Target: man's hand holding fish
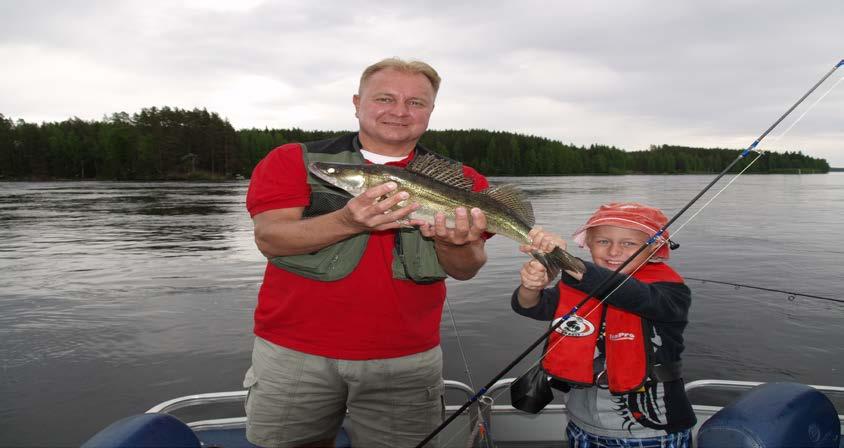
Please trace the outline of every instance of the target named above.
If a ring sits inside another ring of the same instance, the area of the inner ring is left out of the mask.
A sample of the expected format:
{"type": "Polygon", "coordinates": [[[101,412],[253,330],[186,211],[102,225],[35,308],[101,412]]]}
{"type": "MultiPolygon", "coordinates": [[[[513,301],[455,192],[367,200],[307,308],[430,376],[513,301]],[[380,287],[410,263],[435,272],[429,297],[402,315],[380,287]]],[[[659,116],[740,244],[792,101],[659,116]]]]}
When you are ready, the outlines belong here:
{"type": "Polygon", "coordinates": [[[360,195],[349,200],[346,206],[338,211],[339,219],[357,233],[363,232],[387,230],[402,227],[408,216],[420,206],[415,203],[401,204],[410,197],[409,193],[402,191],[394,192],[399,186],[394,182],[387,182],[368,189],[360,195]]]}
{"type": "Polygon", "coordinates": [[[472,266],[467,270],[462,260],[467,258],[474,260],[478,260],[482,266],[486,261],[486,255],[483,236],[487,227],[486,216],[480,208],[473,208],[467,213],[466,207],[457,207],[454,212],[455,216],[453,227],[447,226],[446,214],[441,212],[435,214],[433,224],[423,220],[411,220],[411,224],[417,226],[423,236],[434,240],[440,263],[445,271],[457,280],[465,280],[473,277],[479,271],[472,266]]]}

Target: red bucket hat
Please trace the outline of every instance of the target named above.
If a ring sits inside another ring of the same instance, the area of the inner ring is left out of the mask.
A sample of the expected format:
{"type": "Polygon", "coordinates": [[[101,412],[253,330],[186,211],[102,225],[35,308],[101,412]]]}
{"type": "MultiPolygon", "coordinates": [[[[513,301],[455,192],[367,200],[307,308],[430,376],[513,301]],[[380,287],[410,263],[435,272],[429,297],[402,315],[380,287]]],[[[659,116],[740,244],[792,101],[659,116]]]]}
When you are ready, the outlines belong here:
{"type": "MultiPolygon", "coordinates": [[[[573,241],[581,247],[585,247],[586,230],[592,227],[607,225],[636,230],[644,232],[651,238],[668,222],[668,218],[664,215],[660,209],[633,202],[625,203],[611,203],[603,205],[572,235],[573,241]]],[[[652,257],[651,261],[661,261],[669,258],[669,246],[668,242],[669,234],[667,230],[660,235],[660,240],[665,242],[652,257]]]]}

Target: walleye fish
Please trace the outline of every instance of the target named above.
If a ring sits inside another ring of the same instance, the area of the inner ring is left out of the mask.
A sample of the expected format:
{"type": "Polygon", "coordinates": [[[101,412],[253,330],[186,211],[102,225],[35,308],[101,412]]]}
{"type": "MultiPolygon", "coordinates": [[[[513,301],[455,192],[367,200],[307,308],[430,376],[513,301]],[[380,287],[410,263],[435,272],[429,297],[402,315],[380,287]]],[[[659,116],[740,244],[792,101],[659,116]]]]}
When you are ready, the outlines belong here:
{"type": "MultiPolygon", "coordinates": [[[[521,190],[513,184],[506,184],[489,188],[480,192],[472,192],[473,181],[464,176],[461,165],[428,153],[415,157],[405,169],[388,165],[311,162],[308,168],[311,173],[330,184],[343,190],[354,196],[358,196],[370,187],[390,181],[397,182],[398,188],[393,192],[406,191],[411,196],[397,206],[416,202],[421,206],[408,217],[433,223],[436,213],[441,212],[446,216],[446,227],[454,227],[456,207],[463,207],[467,209],[479,208],[486,214],[487,231],[507,237],[521,244],[529,245],[531,240],[528,234],[535,223],[533,208],[521,190]]],[[[557,246],[551,253],[532,252],[532,256],[542,263],[551,275],[556,275],[561,270],[586,272],[583,262],[557,246]]]]}

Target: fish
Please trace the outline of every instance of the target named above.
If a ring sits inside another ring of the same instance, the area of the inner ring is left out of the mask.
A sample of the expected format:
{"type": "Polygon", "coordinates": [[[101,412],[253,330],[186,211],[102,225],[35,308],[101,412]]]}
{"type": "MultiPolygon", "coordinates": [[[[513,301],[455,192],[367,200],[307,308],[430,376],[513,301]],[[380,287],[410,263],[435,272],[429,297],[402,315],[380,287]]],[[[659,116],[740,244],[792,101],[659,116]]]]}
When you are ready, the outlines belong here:
{"type": "MultiPolygon", "coordinates": [[[[500,184],[479,192],[472,191],[473,180],[465,177],[460,163],[429,153],[416,156],[405,168],[387,165],[338,163],[314,161],[308,164],[308,169],[313,175],[353,196],[358,196],[370,187],[392,181],[399,186],[391,194],[403,191],[409,193],[410,197],[395,206],[402,207],[411,203],[418,203],[420,207],[410,214],[407,218],[433,223],[435,215],[440,212],[445,215],[447,227],[453,228],[455,224],[455,209],[462,206],[466,209],[479,208],[485,213],[488,232],[504,236],[522,245],[531,245],[531,239],[528,234],[536,222],[532,205],[522,190],[516,184],[500,184]]],[[[534,251],[530,254],[546,267],[550,278],[554,278],[562,269],[584,273],[586,269],[582,261],[559,247],[555,247],[550,253],[534,251]]]]}

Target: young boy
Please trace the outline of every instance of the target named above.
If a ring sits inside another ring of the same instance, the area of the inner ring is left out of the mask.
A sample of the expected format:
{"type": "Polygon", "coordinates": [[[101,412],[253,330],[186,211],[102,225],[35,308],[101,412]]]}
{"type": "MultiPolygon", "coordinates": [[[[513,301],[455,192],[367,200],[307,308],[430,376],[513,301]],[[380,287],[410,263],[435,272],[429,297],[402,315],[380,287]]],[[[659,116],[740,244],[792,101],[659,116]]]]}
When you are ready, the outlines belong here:
{"type": "MultiPolygon", "coordinates": [[[[685,391],[680,369],[680,355],[684,348],[683,334],[691,301],[690,291],[679,275],[664,262],[669,256],[669,246],[656,241],[632,260],[610,284],[588,301],[548,338],[542,360],[542,369],[567,391],[565,400],[571,421],[566,429],[570,447],[690,447],[690,431],[696,420],[685,391]]],[[[586,262],[587,270],[583,274],[567,271],[553,288],[545,288],[551,283],[544,267],[535,260],[526,263],[521,270],[521,284],[512,296],[512,308],[519,314],[539,320],[559,320],[607,278],[668,222],[666,216],[658,209],[635,203],[610,203],[600,207],[573,236],[574,242],[590,250],[593,262],[586,262]]],[[[533,244],[520,248],[525,251],[536,250],[547,252],[558,246],[564,249],[567,243],[557,236],[536,227],[531,233],[533,244]]],[[[668,232],[660,236],[667,242],[668,232]]]]}

